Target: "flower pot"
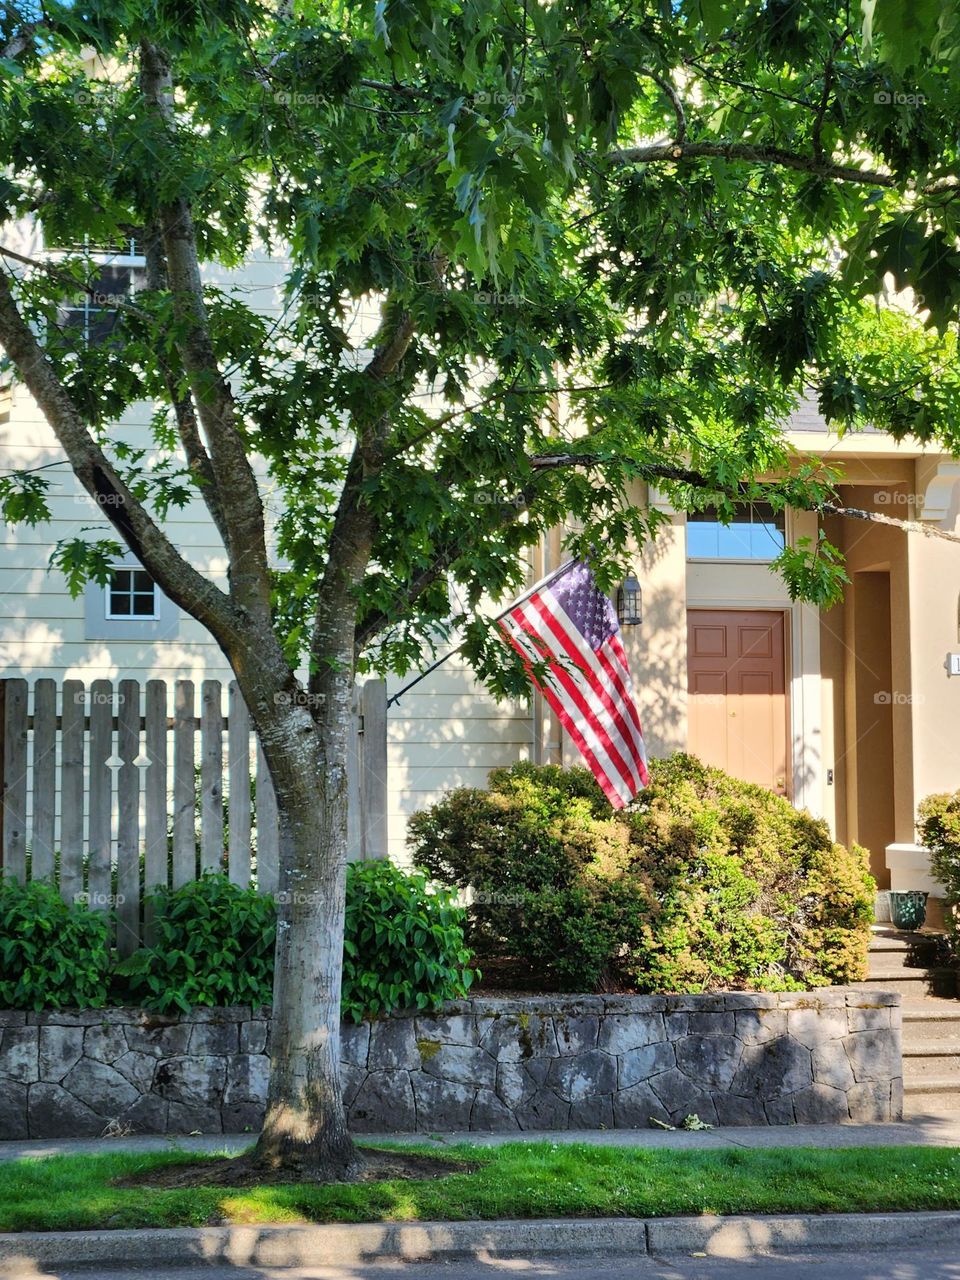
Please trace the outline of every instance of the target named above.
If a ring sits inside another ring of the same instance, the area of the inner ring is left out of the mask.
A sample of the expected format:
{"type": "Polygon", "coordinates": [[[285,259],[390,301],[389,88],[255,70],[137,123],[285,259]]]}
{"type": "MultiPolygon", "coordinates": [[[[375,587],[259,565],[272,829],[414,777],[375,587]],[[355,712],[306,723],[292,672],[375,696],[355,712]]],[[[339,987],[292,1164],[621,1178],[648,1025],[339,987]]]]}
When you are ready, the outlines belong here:
{"type": "Polygon", "coordinates": [[[895,927],[900,930],[911,931],[920,929],[925,922],[927,891],[890,891],[889,896],[892,920],[895,927]]]}

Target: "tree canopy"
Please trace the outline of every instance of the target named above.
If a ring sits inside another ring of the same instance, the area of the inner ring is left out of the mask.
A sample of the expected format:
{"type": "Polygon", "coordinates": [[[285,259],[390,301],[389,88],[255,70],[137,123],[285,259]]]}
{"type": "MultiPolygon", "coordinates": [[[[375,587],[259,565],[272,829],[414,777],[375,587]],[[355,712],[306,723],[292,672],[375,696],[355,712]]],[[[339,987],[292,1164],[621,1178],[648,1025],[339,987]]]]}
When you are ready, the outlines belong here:
{"type": "MultiPolygon", "coordinates": [[[[77,249],[50,261],[2,248],[6,299],[39,337],[43,357],[101,455],[155,524],[198,488],[234,557],[231,588],[269,594],[287,660],[325,663],[321,605],[362,512],[370,553],[352,588],[360,666],[402,671],[463,624],[470,658],[496,690],[518,689],[518,674],[474,611],[483,593],[504,594],[521,584],[523,549],[567,519],[571,551],[591,554],[602,584],[613,582],[630,540],[646,541],[659,517],[632,501],[630,482],[651,481],[684,507],[750,497],[814,508],[833,499],[833,474],[790,457],[782,427],[798,397],[813,395],[826,419],[843,431],[870,424],[954,450],[960,442],[956,333],[960,290],[956,6],[877,0],[860,13],[830,0],[687,0],[621,4],[608,0],[377,0],[377,4],[97,0],[4,10],[0,196],[4,219],[38,222],[47,244],[77,249]],[[85,244],[110,244],[135,235],[147,246],[148,287],[122,302],[108,342],[86,343],[61,323],[62,307],[95,280],[85,244]],[[285,263],[282,314],[268,316],[243,289],[211,285],[191,296],[189,272],[163,248],[172,227],[195,247],[196,265],[238,267],[261,245],[285,263]],[[256,489],[278,495],[274,556],[266,586],[238,549],[263,543],[256,489]],[[155,454],[134,451],[113,424],[129,404],[155,402],[155,454]],[[362,335],[355,316],[362,307],[379,309],[377,333],[362,335]],[[213,407],[229,422],[226,445],[209,440],[213,407]],[[448,575],[465,607],[451,612],[448,575]]],[[[785,552],[780,566],[794,592],[829,604],[843,584],[840,556],[826,542],[785,552]]],[[[115,536],[90,535],[57,548],[72,586],[106,570],[115,536]]],[[[8,518],[45,517],[43,472],[0,478],[8,518]]]]}

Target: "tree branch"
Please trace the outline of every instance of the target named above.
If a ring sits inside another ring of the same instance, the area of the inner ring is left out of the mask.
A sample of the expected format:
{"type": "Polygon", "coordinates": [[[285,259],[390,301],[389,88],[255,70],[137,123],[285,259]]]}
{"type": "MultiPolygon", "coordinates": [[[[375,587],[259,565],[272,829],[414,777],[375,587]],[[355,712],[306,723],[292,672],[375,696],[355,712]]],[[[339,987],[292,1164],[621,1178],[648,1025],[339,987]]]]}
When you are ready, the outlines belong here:
{"type": "MultiPolygon", "coordinates": [[[[177,344],[207,443],[216,499],[223,515],[229,561],[231,595],[250,612],[265,620],[270,617],[270,583],[263,510],[257,481],[239,430],[231,388],[223,375],[216,358],[205,304],[191,208],[185,198],[179,196],[157,208],[157,223],[162,236],[175,318],[184,337],[177,344]]],[[[142,41],[140,83],[144,100],[172,141],[175,133],[172,75],[167,55],[147,41],[142,41]]]]}
{"type": "Polygon", "coordinates": [[[17,306],[6,274],[0,271],[0,342],[54,431],[79,482],[130,549],[170,598],[208,628],[219,642],[239,638],[242,621],[223,592],[185,560],[126,485],[88,431],[79,412],[17,306]]]}
{"type": "Polygon", "coordinates": [[[675,87],[668,79],[652,69],[645,67],[640,67],[640,73],[653,80],[669,100],[677,122],[677,126],[674,138],[674,145],[682,145],[685,141],[687,126],[684,105],[675,87]]]}
{"type": "Polygon", "coordinates": [[[649,144],[615,150],[609,158],[616,163],[635,164],[702,159],[724,159],[729,161],[773,165],[808,173],[838,181],[890,188],[898,186],[898,179],[892,174],[840,164],[810,155],[800,154],[776,147],[739,143],[688,142],[684,141],[649,144]]]}

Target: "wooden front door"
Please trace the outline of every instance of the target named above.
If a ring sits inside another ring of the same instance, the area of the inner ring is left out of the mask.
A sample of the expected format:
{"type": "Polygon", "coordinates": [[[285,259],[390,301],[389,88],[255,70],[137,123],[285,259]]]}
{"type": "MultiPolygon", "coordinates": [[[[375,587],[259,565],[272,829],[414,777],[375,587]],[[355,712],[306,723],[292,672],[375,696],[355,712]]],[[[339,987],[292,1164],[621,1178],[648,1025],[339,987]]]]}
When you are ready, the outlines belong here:
{"type": "Polygon", "coordinates": [[[704,610],[688,610],[688,752],[744,780],[756,782],[786,796],[789,790],[784,630],[784,614],[774,611],[704,610]]]}

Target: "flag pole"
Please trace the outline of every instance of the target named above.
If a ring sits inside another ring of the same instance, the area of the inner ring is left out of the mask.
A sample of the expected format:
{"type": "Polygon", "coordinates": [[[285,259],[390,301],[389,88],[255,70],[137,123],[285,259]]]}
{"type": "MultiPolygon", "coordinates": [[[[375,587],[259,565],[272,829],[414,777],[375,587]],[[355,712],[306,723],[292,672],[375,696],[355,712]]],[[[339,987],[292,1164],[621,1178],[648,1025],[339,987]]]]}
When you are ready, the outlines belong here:
{"type": "MultiPolygon", "coordinates": [[[[514,601],[490,620],[495,623],[536,591],[542,589],[568,569],[576,561],[572,558],[567,560],[556,569],[545,575],[528,588],[514,601]]],[[[447,653],[418,674],[415,678],[402,688],[387,701],[387,707],[399,702],[399,699],[450,659],[461,651],[463,643],[447,653]]]]}

